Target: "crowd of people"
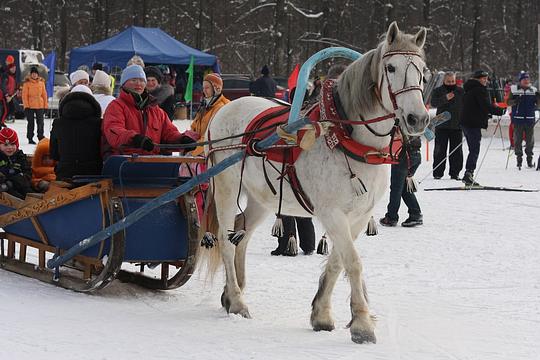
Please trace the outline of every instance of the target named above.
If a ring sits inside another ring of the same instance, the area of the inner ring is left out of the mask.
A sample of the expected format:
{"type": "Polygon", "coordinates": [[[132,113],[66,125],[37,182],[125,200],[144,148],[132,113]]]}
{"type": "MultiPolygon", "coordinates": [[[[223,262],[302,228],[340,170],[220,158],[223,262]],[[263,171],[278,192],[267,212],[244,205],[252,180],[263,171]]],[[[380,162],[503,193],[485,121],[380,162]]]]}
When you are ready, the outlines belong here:
{"type": "MultiPolygon", "coordinates": [[[[431,98],[431,105],[437,109],[437,115],[446,111],[451,114],[451,119],[437,126],[435,130],[435,145],[433,153],[433,179],[440,180],[445,172],[447,158],[449,165],[449,174],[451,179],[461,181],[467,186],[479,186],[475,179],[475,171],[477,167],[483,129],[487,129],[489,119],[492,115],[501,116],[511,107],[510,112],[511,119],[510,136],[516,157],[516,166],[521,169],[523,158],[523,141],[525,141],[526,167],[533,168],[534,127],[536,123],[535,112],[540,104],[540,93],[531,83],[529,74],[523,71],[518,74],[518,84],[509,86],[505,89],[504,104],[497,104],[491,99],[487,88],[489,75],[485,70],[478,70],[464,83],[463,88],[456,85],[456,74],[452,72],[445,72],[442,85],[434,89],[431,98]],[[462,146],[463,140],[467,142],[468,150],[463,177],[460,177],[464,162],[462,146]]],[[[421,161],[420,150],[421,143],[418,138],[411,138],[403,147],[398,164],[392,165],[391,175],[390,196],[386,215],[379,222],[384,226],[396,226],[398,222],[398,211],[402,198],[408,208],[409,218],[401,223],[405,228],[423,224],[422,214],[412,187],[407,185],[421,161]]]]}
{"type": "MultiPolygon", "coordinates": [[[[172,122],[175,104],[174,91],[170,85],[163,83],[163,75],[160,69],[154,66],[145,67],[141,59],[135,56],[122,71],[119,82],[120,90],[117,97],[112,96],[115,79],[103,70],[101,64],[94,64],[91,75],[83,70],[77,70],[70,74],[71,88],[61,95],[57,118],[53,121],[49,140],[44,135],[44,113],[48,106],[45,82],[36,67],[32,67],[21,88],[23,106],[27,121],[26,136],[29,144],[37,144],[34,139],[36,122],[38,143],[31,164],[19,147],[19,135],[4,123],[0,132],[0,190],[22,199],[30,192],[45,192],[52,180],[70,182],[75,175],[100,175],[103,162],[111,155],[136,153],[141,155],[162,154],[159,144],[181,144],[190,155],[200,155],[202,150],[194,147],[185,148],[185,144],[193,143],[203,137],[212,115],[228,101],[221,93],[223,84],[219,74],[208,73],[203,80],[204,99],[190,130],[180,132],[172,122]]],[[[7,65],[2,75],[2,105],[16,93],[11,76],[13,66],[7,65]]],[[[7,116],[10,112],[6,105],[2,114],[7,116]]]]}

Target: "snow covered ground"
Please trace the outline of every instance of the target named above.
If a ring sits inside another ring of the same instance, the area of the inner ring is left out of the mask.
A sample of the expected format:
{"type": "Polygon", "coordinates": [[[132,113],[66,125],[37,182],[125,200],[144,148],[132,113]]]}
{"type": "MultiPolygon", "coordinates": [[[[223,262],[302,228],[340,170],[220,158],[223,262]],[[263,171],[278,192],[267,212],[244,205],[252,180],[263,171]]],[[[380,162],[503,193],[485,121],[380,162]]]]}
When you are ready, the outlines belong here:
{"type": "MultiPolygon", "coordinates": [[[[245,295],[253,320],[225,314],[219,303],[223,277],[218,276],[214,284],[205,282],[203,276],[194,276],[183,288],[166,292],[155,292],[117,282],[95,295],[80,294],[0,270],[0,359],[354,359],[475,360],[540,359],[540,243],[539,239],[540,193],[524,193],[481,191],[426,192],[420,189],[418,196],[423,210],[425,224],[417,228],[380,228],[377,237],[361,236],[355,244],[363,260],[372,313],[377,316],[377,345],[359,345],[352,343],[346,325],[350,319],[348,282],[343,275],[338,282],[333,299],[336,331],[314,333],[309,326],[310,305],[325,258],[321,256],[275,257],[268,255],[277,243],[270,235],[271,219],[261,226],[248,251],[248,285],[245,295]]],[[[482,184],[540,189],[540,173],[529,169],[516,170],[514,157],[505,171],[506,155],[500,140],[495,138],[477,180],[482,184]]],[[[430,176],[419,186],[423,188],[461,185],[447,177],[437,181],[430,176]]],[[[429,173],[432,163],[424,162],[415,177],[419,180],[429,173]]],[[[387,195],[377,207],[376,216],[383,217],[387,200],[387,195]]],[[[24,121],[17,121],[21,143],[25,144],[24,121]]],[[[482,142],[481,158],[489,143],[489,137],[482,142]]],[[[401,210],[402,221],[406,216],[406,209],[401,210]]],[[[317,225],[317,237],[323,233],[317,225]]],[[[26,152],[32,148],[24,144],[26,152]]]]}

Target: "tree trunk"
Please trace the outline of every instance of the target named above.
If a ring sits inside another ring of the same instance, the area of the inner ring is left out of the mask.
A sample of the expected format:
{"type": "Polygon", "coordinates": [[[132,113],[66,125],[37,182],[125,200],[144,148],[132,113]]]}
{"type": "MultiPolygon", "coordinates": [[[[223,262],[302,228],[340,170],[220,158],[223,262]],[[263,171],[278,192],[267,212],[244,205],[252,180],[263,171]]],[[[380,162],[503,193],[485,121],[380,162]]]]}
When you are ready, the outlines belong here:
{"type": "Polygon", "coordinates": [[[423,26],[429,27],[429,26],[431,22],[431,0],[423,0],[423,19],[424,23],[423,26]]]}
{"type": "Polygon", "coordinates": [[[284,0],[277,0],[274,13],[273,40],[274,45],[273,60],[273,74],[276,75],[281,74],[282,70],[281,60],[284,56],[283,31],[283,20],[285,15],[285,11],[284,0]]]}
{"type": "Polygon", "coordinates": [[[68,4],[67,1],[63,1],[60,6],[61,6],[60,13],[60,51],[58,57],[60,65],[59,69],[66,71],[66,64],[67,38],[67,8],[68,4]]]}
{"type": "Polygon", "coordinates": [[[475,71],[475,70],[480,68],[480,43],[481,23],[481,19],[483,0],[474,0],[473,17],[473,33],[472,40],[471,63],[471,71],[475,71]]]}

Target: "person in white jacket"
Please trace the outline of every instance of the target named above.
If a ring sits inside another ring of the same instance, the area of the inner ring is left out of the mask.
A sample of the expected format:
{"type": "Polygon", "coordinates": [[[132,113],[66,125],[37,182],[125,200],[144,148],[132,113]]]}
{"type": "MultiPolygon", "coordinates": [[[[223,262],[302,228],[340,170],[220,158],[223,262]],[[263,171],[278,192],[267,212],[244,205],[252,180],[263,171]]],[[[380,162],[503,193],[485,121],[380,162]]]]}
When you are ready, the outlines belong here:
{"type": "Polygon", "coordinates": [[[102,118],[109,104],[115,99],[112,95],[111,80],[109,75],[105,72],[101,70],[96,70],[92,83],[90,87],[93,93],[94,97],[100,105],[102,112],[102,118]]]}

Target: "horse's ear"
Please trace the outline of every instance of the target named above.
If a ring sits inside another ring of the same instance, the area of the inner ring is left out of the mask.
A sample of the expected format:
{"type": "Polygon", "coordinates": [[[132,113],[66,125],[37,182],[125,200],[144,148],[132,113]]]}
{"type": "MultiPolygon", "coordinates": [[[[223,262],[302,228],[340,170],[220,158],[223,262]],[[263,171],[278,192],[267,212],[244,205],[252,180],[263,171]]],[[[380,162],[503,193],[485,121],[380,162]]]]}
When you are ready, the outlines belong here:
{"type": "Polygon", "coordinates": [[[396,39],[399,33],[399,29],[396,21],[395,21],[390,24],[390,25],[387,32],[386,39],[388,45],[392,44],[396,39]]]}
{"type": "Polygon", "coordinates": [[[422,27],[417,34],[416,34],[414,39],[416,44],[419,48],[422,48],[424,45],[426,40],[427,32],[426,28],[424,27],[422,27]]]}

